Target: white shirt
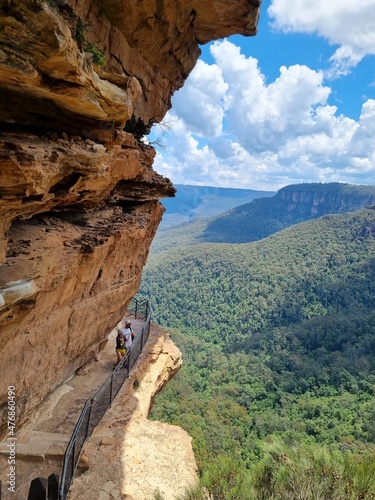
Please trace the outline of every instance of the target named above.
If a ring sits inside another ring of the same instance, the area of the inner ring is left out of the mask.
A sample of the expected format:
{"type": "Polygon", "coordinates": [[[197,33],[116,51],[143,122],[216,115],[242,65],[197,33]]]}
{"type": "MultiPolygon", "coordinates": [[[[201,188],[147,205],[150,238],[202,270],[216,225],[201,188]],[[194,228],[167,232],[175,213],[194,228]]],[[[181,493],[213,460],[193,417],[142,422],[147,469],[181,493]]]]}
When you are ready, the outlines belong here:
{"type": "Polygon", "coordinates": [[[122,334],[125,340],[125,346],[126,348],[130,348],[132,344],[132,334],[131,336],[132,331],[131,328],[127,327],[128,328],[124,327],[125,328],[121,328],[120,331],[122,334]]]}

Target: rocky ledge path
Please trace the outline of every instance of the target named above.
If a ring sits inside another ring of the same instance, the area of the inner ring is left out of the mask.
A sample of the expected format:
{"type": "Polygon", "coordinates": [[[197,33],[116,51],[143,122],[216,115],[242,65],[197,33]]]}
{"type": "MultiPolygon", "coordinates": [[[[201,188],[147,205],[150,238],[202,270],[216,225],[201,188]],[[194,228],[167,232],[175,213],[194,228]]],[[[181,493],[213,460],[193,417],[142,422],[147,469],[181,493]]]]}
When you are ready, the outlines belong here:
{"type": "MultiPolygon", "coordinates": [[[[166,332],[152,324],[149,339],[125,383],[109,409],[85,445],[69,496],[69,500],[102,499],[150,500],[157,491],[167,500],[173,500],[189,486],[196,482],[196,465],[191,446],[191,439],[181,428],[147,420],[155,395],[181,367],[181,354],[166,332]]],[[[61,474],[62,460],[69,440],[84,404],[109,375],[116,360],[115,345],[116,328],[109,335],[108,343],[98,356],[48,396],[28,423],[17,431],[16,460],[16,492],[8,495],[10,500],[26,500],[31,480],[38,476],[45,477],[52,473],[61,474]]],[[[7,500],[6,476],[9,451],[4,441],[0,446],[0,478],[3,484],[2,499],[7,500]]],[[[133,331],[139,331],[144,322],[131,318],[133,331]]]]}

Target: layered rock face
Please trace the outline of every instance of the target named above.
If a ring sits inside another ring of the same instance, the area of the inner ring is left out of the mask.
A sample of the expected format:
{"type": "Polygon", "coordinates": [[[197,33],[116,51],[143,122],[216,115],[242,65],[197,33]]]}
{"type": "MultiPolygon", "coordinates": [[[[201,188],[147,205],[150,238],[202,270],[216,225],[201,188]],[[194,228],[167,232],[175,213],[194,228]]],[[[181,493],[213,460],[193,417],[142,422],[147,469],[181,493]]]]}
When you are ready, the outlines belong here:
{"type": "Polygon", "coordinates": [[[330,213],[340,213],[358,210],[375,203],[375,187],[369,186],[354,185],[337,183],[319,184],[306,184],[282,187],[275,197],[275,203],[285,211],[291,213],[295,212],[300,218],[313,218],[330,213]]]}
{"type": "Polygon", "coordinates": [[[199,44],[235,33],[255,35],[259,11],[259,0],[182,0],[175,2],[159,0],[0,0],[0,377],[2,381],[0,395],[2,431],[6,428],[7,386],[15,386],[17,398],[17,420],[20,424],[45,396],[96,353],[138,289],[142,270],[152,240],[164,210],[158,199],[175,195],[172,183],[152,170],[154,150],[141,140],[153,124],[161,120],[169,108],[172,94],[181,87],[200,54],[199,44]]]}

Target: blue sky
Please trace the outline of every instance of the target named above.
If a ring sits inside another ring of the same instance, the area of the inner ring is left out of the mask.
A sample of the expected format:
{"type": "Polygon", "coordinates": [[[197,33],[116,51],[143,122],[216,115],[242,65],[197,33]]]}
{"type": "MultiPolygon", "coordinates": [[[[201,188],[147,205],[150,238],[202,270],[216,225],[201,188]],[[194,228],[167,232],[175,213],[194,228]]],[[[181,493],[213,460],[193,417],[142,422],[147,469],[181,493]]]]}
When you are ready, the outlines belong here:
{"type": "Polygon", "coordinates": [[[164,119],[164,125],[155,127],[151,139],[158,137],[165,147],[158,149],[154,168],[175,183],[241,188],[275,190],[289,184],[305,182],[346,182],[356,184],[375,184],[375,0],[267,0],[262,3],[258,34],[254,37],[235,36],[203,46],[201,57],[182,89],[175,94],[172,100],[172,109],[164,119]]]}

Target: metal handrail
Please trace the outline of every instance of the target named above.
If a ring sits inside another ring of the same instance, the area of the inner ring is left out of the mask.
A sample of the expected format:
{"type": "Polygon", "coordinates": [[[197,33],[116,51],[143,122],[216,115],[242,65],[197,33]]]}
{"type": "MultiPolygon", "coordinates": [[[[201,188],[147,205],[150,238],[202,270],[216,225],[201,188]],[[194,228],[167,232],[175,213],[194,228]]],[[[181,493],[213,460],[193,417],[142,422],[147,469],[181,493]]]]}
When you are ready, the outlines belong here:
{"type": "Polygon", "coordinates": [[[128,376],[131,369],[142,350],[149,336],[151,319],[151,308],[147,299],[140,302],[133,298],[128,307],[128,312],[131,311],[131,304],[134,308],[133,316],[137,319],[140,310],[145,304],[145,323],[137,334],[133,342],[132,346],[107,378],[97,390],[93,397],[86,401],[68,444],[64,456],[61,478],[59,489],[59,500],[66,500],[68,492],[74,479],[74,473],[78,463],[84,444],[109,407],[128,376]],[[134,356],[132,366],[130,366],[130,355],[134,356]],[[114,381],[118,382],[118,386],[114,388],[114,381]]]}

